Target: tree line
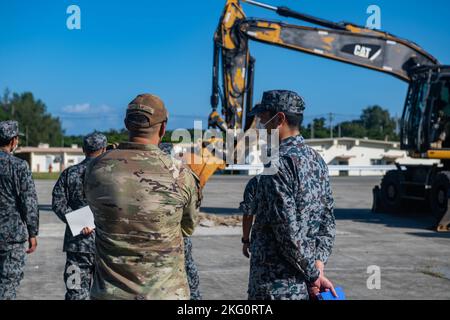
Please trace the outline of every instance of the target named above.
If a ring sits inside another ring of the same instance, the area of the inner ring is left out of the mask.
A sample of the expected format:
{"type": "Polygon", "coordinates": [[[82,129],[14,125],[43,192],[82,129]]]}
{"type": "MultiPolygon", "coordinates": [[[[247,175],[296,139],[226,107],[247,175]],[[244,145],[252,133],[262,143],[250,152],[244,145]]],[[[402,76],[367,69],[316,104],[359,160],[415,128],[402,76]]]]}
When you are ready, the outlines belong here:
{"type": "MultiPolygon", "coordinates": [[[[47,143],[51,146],[56,147],[69,147],[75,144],[82,146],[83,135],[67,135],[62,127],[62,123],[60,118],[52,116],[47,110],[46,105],[40,100],[35,98],[31,92],[17,93],[12,93],[6,89],[0,100],[0,121],[7,120],[18,120],[21,131],[25,136],[22,140],[21,145],[36,146],[40,143],[47,143]]],[[[324,117],[315,118],[309,124],[302,126],[302,134],[306,139],[317,138],[342,137],[365,138],[377,140],[383,140],[398,141],[399,137],[396,131],[397,124],[395,119],[390,115],[389,111],[376,105],[368,107],[363,110],[359,119],[337,123],[333,125],[324,117]]],[[[109,142],[116,143],[126,140],[128,136],[126,129],[112,129],[102,133],[106,135],[109,142]]],[[[170,141],[172,131],[168,131],[163,140],[170,141]]]]}
{"type": "Polygon", "coordinates": [[[363,109],[359,119],[340,122],[334,125],[330,125],[330,121],[324,117],[316,118],[309,125],[302,127],[302,134],[306,139],[317,138],[344,137],[357,138],[365,138],[377,140],[399,141],[399,136],[397,131],[398,125],[397,120],[390,115],[389,111],[377,105],[373,105],[363,109]]]}
{"type": "Polygon", "coordinates": [[[60,119],[48,113],[46,105],[40,100],[34,98],[33,94],[29,92],[20,93],[12,93],[6,89],[1,99],[0,106],[0,121],[9,120],[18,120],[20,130],[25,136],[21,141],[21,145],[37,146],[40,142],[47,143],[53,146],[61,146],[64,135],[64,131],[60,119]]]}

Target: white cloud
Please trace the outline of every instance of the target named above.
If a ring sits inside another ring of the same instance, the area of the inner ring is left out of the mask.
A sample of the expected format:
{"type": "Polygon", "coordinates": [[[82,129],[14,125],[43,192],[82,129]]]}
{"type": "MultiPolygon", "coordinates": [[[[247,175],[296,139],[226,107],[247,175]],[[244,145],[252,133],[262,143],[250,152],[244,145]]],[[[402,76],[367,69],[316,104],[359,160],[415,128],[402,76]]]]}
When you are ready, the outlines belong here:
{"type": "Polygon", "coordinates": [[[68,113],[86,113],[90,111],[91,109],[91,107],[89,103],[85,103],[83,104],[68,105],[64,107],[63,108],[63,112],[68,113]]]}
{"type": "Polygon", "coordinates": [[[107,105],[102,104],[104,105],[99,105],[101,106],[97,108],[96,111],[101,112],[109,112],[113,110],[113,108],[107,105]]]}
{"type": "Polygon", "coordinates": [[[93,114],[109,112],[113,110],[114,109],[109,106],[104,104],[99,106],[100,107],[92,107],[90,103],[82,103],[84,104],[80,104],[68,105],[62,108],[62,109],[64,113],[75,114],[93,114]]]}
{"type": "Polygon", "coordinates": [[[61,113],[57,114],[62,120],[64,130],[65,128],[67,134],[85,134],[94,130],[101,131],[105,131],[114,128],[123,128],[123,116],[122,112],[119,112],[112,107],[105,104],[102,104],[95,106],[90,103],[82,103],[78,104],[68,105],[61,108],[61,113]]]}

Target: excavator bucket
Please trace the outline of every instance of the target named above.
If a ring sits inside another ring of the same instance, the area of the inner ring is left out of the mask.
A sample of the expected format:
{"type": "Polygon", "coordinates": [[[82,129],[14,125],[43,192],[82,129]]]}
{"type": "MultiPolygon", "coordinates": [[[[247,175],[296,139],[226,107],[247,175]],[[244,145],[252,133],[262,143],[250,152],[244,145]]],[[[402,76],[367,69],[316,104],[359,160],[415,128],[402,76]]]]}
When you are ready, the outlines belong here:
{"type": "Polygon", "coordinates": [[[203,188],[209,179],[217,170],[221,170],[225,169],[225,162],[220,163],[215,161],[208,161],[215,157],[207,150],[203,148],[202,153],[202,157],[201,161],[194,161],[194,159],[198,159],[199,155],[195,154],[190,154],[187,156],[191,157],[192,161],[189,166],[194,173],[199,177],[200,181],[200,186],[203,188]]]}
{"type": "Polygon", "coordinates": [[[446,212],[443,217],[438,224],[437,229],[438,232],[450,232],[450,202],[449,205],[447,212],[446,212]]]}
{"type": "MultiPolygon", "coordinates": [[[[201,187],[205,185],[211,176],[218,170],[222,170],[226,168],[226,162],[223,158],[222,154],[220,159],[216,154],[213,154],[207,146],[213,144],[217,145],[211,150],[222,150],[223,146],[224,140],[220,138],[214,138],[207,141],[202,145],[197,145],[197,150],[199,151],[184,154],[183,157],[184,161],[188,164],[191,169],[199,178],[201,187]]],[[[237,139],[233,150],[235,159],[240,159],[234,161],[244,160],[245,156],[248,155],[258,147],[258,135],[251,136],[253,135],[244,135],[237,139]]],[[[254,123],[250,126],[254,128],[254,123]]]]}
{"type": "MultiPolygon", "coordinates": [[[[226,165],[224,160],[220,159],[213,154],[209,149],[203,146],[200,148],[198,148],[199,152],[188,153],[184,154],[183,158],[190,168],[198,177],[200,181],[200,186],[203,188],[209,179],[217,170],[221,170],[225,169],[226,165]]],[[[219,143],[222,141],[217,139],[211,140],[207,142],[211,143],[219,143]]]]}

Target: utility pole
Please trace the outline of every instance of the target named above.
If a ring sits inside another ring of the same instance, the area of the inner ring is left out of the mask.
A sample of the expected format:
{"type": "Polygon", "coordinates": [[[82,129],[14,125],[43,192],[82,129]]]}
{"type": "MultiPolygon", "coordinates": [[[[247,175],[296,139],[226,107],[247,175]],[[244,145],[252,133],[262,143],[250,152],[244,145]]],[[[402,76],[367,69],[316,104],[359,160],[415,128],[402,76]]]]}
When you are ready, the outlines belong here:
{"type": "Polygon", "coordinates": [[[314,120],[313,118],[311,125],[311,139],[314,139],[314,120]]]}
{"type": "Polygon", "coordinates": [[[4,99],[5,112],[8,112],[8,108],[11,115],[11,120],[14,120],[15,112],[15,108],[13,103],[6,97],[4,99]]]}
{"type": "Polygon", "coordinates": [[[7,87],[4,91],[3,97],[2,98],[3,108],[6,114],[9,110],[10,102],[10,98],[9,100],[10,93],[8,88],[7,87]]]}
{"type": "Polygon", "coordinates": [[[398,114],[396,114],[394,119],[395,121],[395,132],[398,136],[400,133],[400,117],[399,119],[398,114]]]}
{"type": "Polygon", "coordinates": [[[329,117],[330,129],[330,138],[333,139],[333,113],[329,113],[329,117]]]}
{"type": "Polygon", "coordinates": [[[339,123],[338,126],[338,137],[341,138],[341,123],[339,123]]]}

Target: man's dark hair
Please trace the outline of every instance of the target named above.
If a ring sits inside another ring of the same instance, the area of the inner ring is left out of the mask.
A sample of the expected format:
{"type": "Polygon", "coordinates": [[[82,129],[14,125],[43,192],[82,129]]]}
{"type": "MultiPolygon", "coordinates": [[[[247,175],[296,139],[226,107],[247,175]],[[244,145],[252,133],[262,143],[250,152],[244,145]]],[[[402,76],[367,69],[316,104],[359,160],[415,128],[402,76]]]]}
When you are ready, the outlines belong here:
{"type": "Polygon", "coordinates": [[[14,138],[14,137],[12,138],[7,140],[3,139],[0,139],[0,147],[4,147],[10,144],[10,143],[14,138]]]}
{"type": "Polygon", "coordinates": [[[135,125],[139,128],[140,127],[149,127],[149,121],[147,117],[141,114],[131,114],[127,116],[127,121],[130,127],[134,127],[132,126],[135,125]]]}
{"type": "MultiPolygon", "coordinates": [[[[126,122],[127,122],[126,126],[132,136],[136,136],[135,131],[138,132],[141,130],[138,128],[146,128],[145,130],[147,134],[154,134],[160,130],[162,123],[159,123],[152,126],[148,127],[150,125],[149,120],[147,117],[141,114],[131,114],[127,116],[126,122]]],[[[166,122],[168,121],[164,121],[164,123],[166,122]]],[[[141,134],[137,134],[138,136],[141,134]]]]}
{"type": "MultiPolygon", "coordinates": [[[[286,118],[286,122],[287,122],[289,127],[293,129],[300,129],[303,121],[303,114],[296,114],[288,113],[284,113],[286,118]]],[[[270,117],[274,117],[278,112],[272,111],[270,113],[270,117]]]]}

